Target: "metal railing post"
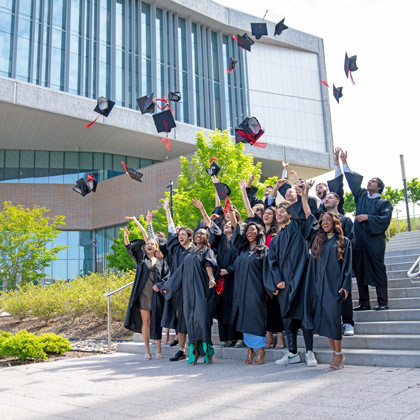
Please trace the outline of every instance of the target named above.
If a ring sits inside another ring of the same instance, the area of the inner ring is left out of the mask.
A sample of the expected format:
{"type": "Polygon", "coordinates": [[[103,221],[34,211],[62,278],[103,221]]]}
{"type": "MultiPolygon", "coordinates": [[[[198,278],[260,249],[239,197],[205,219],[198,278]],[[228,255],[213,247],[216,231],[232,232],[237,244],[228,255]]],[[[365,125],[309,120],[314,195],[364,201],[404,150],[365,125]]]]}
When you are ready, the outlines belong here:
{"type": "MultiPolygon", "coordinates": [[[[110,298],[111,300],[111,295],[108,295],[107,298],[107,302],[108,328],[108,353],[111,353],[111,305],[110,298]]],[[[108,286],[107,292],[110,293],[110,289],[108,286]]]]}

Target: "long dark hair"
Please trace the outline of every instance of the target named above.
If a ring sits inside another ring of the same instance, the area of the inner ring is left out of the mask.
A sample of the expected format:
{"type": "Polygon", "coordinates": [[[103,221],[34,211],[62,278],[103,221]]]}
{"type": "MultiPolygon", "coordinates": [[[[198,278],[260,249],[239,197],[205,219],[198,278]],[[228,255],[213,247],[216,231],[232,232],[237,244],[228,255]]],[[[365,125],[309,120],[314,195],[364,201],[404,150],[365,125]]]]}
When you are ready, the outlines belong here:
{"type": "Polygon", "coordinates": [[[345,242],[340,220],[336,214],[329,212],[324,212],[319,219],[319,228],[318,233],[315,238],[313,242],[312,249],[312,254],[314,258],[320,258],[324,251],[326,242],[329,240],[326,233],[322,227],[322,219],[327,215],[331,217],[333,224],[333,228],[332,232],[336,240],[337,244],[337,259],[342,261],[344,260],[345,246],[345,242]]]}
{"type": "Polygon", "coordinates": [[[264,231],[262,226],[254,222],[248,222],[241,236],[240,246],[239,244],[238,248],[238,254],[244,250],[248,250],[250,246],[249,242],[246,236],[247,231],[251,226],[255,226],[257,230],[256,245],[255,250],[259,257],[261,257],[264,255],[265,243],[265,238],[264,231]]]}
{"type": "Polygon", "coordinates": [[[276,209],[272,206],[266,207],[262,215],[263,217],[267,210],[271,210],[273,214],[273,219],[270,225],[268,230],[265,230],[265,233],[266,237],[269,233],[272,237],[276,236],[279,230],[279,226],[276,219],[276,209]]]}

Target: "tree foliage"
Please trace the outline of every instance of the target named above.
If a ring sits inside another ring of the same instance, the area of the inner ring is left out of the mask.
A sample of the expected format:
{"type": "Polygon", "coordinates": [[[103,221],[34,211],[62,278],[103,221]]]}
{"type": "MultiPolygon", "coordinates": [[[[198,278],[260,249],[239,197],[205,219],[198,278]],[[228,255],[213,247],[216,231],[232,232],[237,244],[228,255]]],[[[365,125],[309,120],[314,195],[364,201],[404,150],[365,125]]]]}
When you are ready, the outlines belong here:
{"type": "MultiPolygon", "coordinates": [[[[214,185],[206,171],[210,166],[210,160],[214,157],[218,158],[217,162],[221,169],[218,175],[219,181],[228,184],[231,190],[230,198],[242,216],[246,218],[246,214],[238,182],[242,179],[247,179],[253,172],[256,180],[252,183],[259,188],[257,197],[262,198],[267,185],[273,185],[276,180],[275,176],[263,182],[259,182],[261,175],[261,162],[254,163],[253,156],[245,153],[244,143],[234,144],[228,130],[222,132],[217,130],[214,134],[210,134],[208,139],[202,132],[197,132],[196,143],[197,150],[190,160],[182,156],[180,158],[181,173],[178,178],[178,184],[173,196],[173,217],[175,225],[183,225],[194,228],[202,218],[200,211],[191,204],[192,198],[199,198],[209,214],[213,211],[215,204],[215,190],[214,185]]],[[[107,257],[111,267],[126,270],[134,267],[131,257],[127,257],[121,232],[119,238],[115,239],[112,248],[113,253],[107,257]]],[[[167,232],[167,224],[165,210],[161,207],[153,212],[153,224],[154,230],[167,232]]],[[[130,240],[137,236],[138,230],[131,222],[128,228],[134,232],[130,240]]],[[[144,219],[138,219],[146,227],[144,219]]],[[[281,166],[279,162],[279,175],[281,175],[281,166]]],[[[169,198],[169,192],[165,192],[165,196],[169,198]]]]}
{"type": "Polygon", "coordinates": [[[391,187],[387,186],[385,190],[382,194],[382,197],[386,199],[391,202],[392,205],[395,206],[403,199],[404,194],[403,190],[393,189],[391,187]]]}
{"type": "Polygon", "coordinates": [[[36,283],[47,275],[42,273],[42,269],[49,266],[50,262],[57,259],[56,254],[67,247],[63,246],[52,247],[48,246],[59,234],[57,227],[65,225],[63,216],[46,217],[46,213],[50,211],[44,207],[39,207],[35,205],[33,209],[25,208],[21,205],[13,206],[12,202],[5,201],[0,216],[0,283],[7,289],[15,289],[18,283],[22,285],[31,282],[36,283]]]}
{"type": "Polygon", "coordinates": [[[346,214],[352,214],[354,217],[356,213],[356,205],[353,194],[349,192],[346,192],[344,196],[344,210],[346,214]]]}

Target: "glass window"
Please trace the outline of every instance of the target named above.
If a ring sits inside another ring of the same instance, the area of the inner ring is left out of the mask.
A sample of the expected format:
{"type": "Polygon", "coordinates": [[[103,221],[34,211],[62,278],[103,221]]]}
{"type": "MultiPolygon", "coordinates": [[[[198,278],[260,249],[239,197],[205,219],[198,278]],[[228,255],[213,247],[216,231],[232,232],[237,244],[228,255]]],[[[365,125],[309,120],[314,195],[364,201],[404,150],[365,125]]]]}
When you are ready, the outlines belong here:
{"type": "Polygon", "coordinates": [[[142,157],[141,162],[141,167],[144,167],[149,166],[153,164],[153,161],[149,159],[143,159],[142,157]]]}
{"type": "Polygon", "coordinates": [[[117,173],[124,173],[124,171],[121,161],[126,161],[126,156],[120,155],[113,155],[113,171],[117,173]]]}
{"type": "MultiPolygon", "coordinates": [[[[68,240],[67,235],[68,235],[67,231],[61,231],[53,242],[53,247],[61,245],[66,246],[68,245],[68,240]]],[[[62,260],[63,260],[67,259],[68,249],[66,248],[56,253],[56,257],[62,260]]]]}
{"type": "Polygon", "coordinates": [[[104,154],[104,170],[105,168],[104,175],[104,179],[107,179],[113,176],[112,173],[112,166],[113,168],[112,161],[112,155],[108,154],[104,154]]]}
{"type": "Polygon", "coordinates": [[[53,0],[53,26],[57,26],[57,27],[65,29],[65,11],[66,1],[64,0],[53,0]]]}
{"type": "Polygon", "coordinates": [[[82,39],[78,36],[72,35],[70,37],[70,53],[69,76],[69,92],[75,94],[80,94],[80,81],[81,57],[80,52],[82,39]]]}
{"type": "MultiPolygon", "coordinates": [[[[20,0],[19,3],[19,14],[27,17],[30,18],[32,17],[32,0],[20,0]]],[[[11,1],[13,2],[13,0],[8,0],[11,1]]]]}
{"type": "Polygon", "coordinates": [[[19,151],[13,150],[6,150],[5,153],[5,160],[4,177],[7,182],[18,182],[19,174],[19,151]]]}
{"type": "Polygon", "coordinates": [[[30,75],[29,71],[30,55],[30,40],[32,24],[32,21],[20,18],[18,28],[17,54],[16,65],[16,77],[18,80],[29,81],[29,77],[30,75]]]}
{"type": "Polygon", "coordinates": [[[70,259],[67,261],[68,265],[67,278],[69,279],[73,279],[77,276],[81,274],[82,274],[80,268],[79,270],[79,266],[81,262],[79,259],[75,260],[70,259]]]}
{"type": "Polygon", "coordinates": [[[131,168],[140,168],[141,165],[140,162],[141,159],[132,157],[127,157],[127,166],[131,168]]]}
{"type": "Polygon", "coordinates": [[[141,51],[142,55],[148,57],[146,58],[151,58],[151,39],[150,34],[151,36],[150,23],[150,5],[142,1],[141,25],[141,40],[142,46],[141,51]]]}
{"type": "Polygon", "coordinates": [[[64,163],[64,182],[67,183],[74,183],[78,178],[79,167],[78,162],[78,153],[76,152],[65,152],[64,163]]]}
{"type": "Polygon", "coordinates": [[[12,15],[11,15],[0,10],[0,75],[10,77],[11,67],[12,43],[14,30],[12,22],[12,15]]]}
{"type": "Polygon", "coordinates": [[[81,34],[81,19],[82,15],[81,10],[81,1],[79,0],[71,0],[71,31],[77,34],[81,34]]]}
{"type": "Polygon", "coordinates": [[[64,182],[63,170],[64,166],[64,152],[57,152],[53,151],[55,152],[50,152],[49,178],[49,183],[60,183],[60,184],[64,182]]]}
{"type": "Polygon", "coordinates": [[[15,1],[7,0],[0,0],[0,9],[4,9],[13,12],[15,11],[15,1]]]}
{"type": "Polygon", "coordinates": [[[65,32],[61,31],[62,30],[53,29],[52,36],[51,61],[51,72],[50,87],[57,90],[64,90],[64,54],[65,32]]]}
{"type": "Polygon", "coordinates": [[[67,272],[67,266],[68,262],[67,259],[61,259],[63,260],[59,260],[53,261],[52,266],[52,278],[58,280],[64,280],[68,279],[67,272]]]}
{"type": "Polygon", "coordinates": [[[93,154],[89,152],[81,152],[80,155],[80,165],[79,176],[82,177],[86,178],[87,174],[92,174],[93,172],[93,154]]]}
{"type": "Polygon", "coordinates": [[[68,257],[69,259],[78,260],[79,258],[79,232],[77,231],[68,231],[68,241],[67,245],[71,248],[68,248],[68,257]]]}
{"type": "Polygon", "coordinates": [[[1,183],[4,179],[4,150],[0,150],[0,181],[1,183]]]}
{"type": "Polygon", "coordinates": [[[35,151],[35,168],[34,175],[35,179],[34,180],[35,183],[48,183],[48,179],[49,157],[49,152],[45,151],[35,151]]]}
{"type": "Polygon", "coordinates": [[[34,151],[20,151],[20,169],[19,174],[20,182],[29,183],[34,183],[34,151]]]}

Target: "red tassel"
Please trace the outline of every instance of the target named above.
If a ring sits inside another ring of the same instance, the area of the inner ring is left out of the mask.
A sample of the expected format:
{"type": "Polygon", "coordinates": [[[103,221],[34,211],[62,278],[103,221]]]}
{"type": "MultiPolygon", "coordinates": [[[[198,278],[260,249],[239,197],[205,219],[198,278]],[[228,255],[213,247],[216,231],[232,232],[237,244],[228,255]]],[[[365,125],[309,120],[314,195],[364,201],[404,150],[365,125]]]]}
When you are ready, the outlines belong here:
{"type": "Polygon", "coordinates": [[[329,88],[329,87],[328,83],[324,80],[321,80],[321,83],[328,88],[329,88]]]}
{"type": "Polygon", "coordinates": [[[168,137],[168,127],[167,122],[165,119],[163,122],[165,126],[166,130],[166,137],[164,138],[160,138],[161,142],[163,142],[168,151],[169,150],[171,149],[170,141],[168,137]]]}
{"type": "Polygon", "coordinates": [[[224,213],[228,213],[228,212],[233,210],[232,203],[232,202],[228,196],[224,193],[222,191],[222,193],[226,198],[224,199],[225,203],[223,210],[224,213]]]}
{"type": "Polygon", "coordinates": [[[163,98],[154,98],[155,101],[160,101],[165,103],[166,104],[162,107],[160,107],[157,103],[156,105],[158,109],[162,110],[166,108],[167,107],[170,111],[171,109],[171,108],[167,99],[163,98]]]}
{"type": "Polygon", "coordinates": [[[261,27],[266,16],[268,11],[268,9],[267,9],[261,23],[259,27],[260,30],[261,28],[261,27]]]}
{"type": "Polygon", "coordinates": [[[354,80],[352,76],[352,73],[349,68],[350,67],[346,66],[348,70],[352,84],[355,85],[356,83],[355,84],[354,80]]]}
{"type": "Polygon", "coordinates": [[[218,161],[217,157],[213,157],[212,159],[211,157],[210,164],[214,161],[218,161]]]}
{"type": "Polygon", "coordinates": [[[93,174],[89,174],[88,173],[87,178],[89,181],[94,181],[95,179],[93,174]]]}
{"type": "Polygon", "coordinates": [[[216,280],[216,287],[215,285],[216,293],[219,295],[223,292],[224,288],[224,279],[222,276],[220,279],[216,280]]]}
{"type": "Polygon", "coordinates": [[[86,130],[87,129],[93,125],[98,119],[100,116],[99,114],[93,121],[85,125],[86,130]]]}
{"type": "Polygon", "coordinates": [[[237,37],[234,35],[232,35],[232,38],[238,42],[238,43],[243,44],[245,44],[243,42],[239,41],[237,37]]]}
{"type": "Polygon", "coordinates": [[[261,148],[266,148],[268,144],[269,143],[260,142],[256,142],[251,145],[261,148]]]}

